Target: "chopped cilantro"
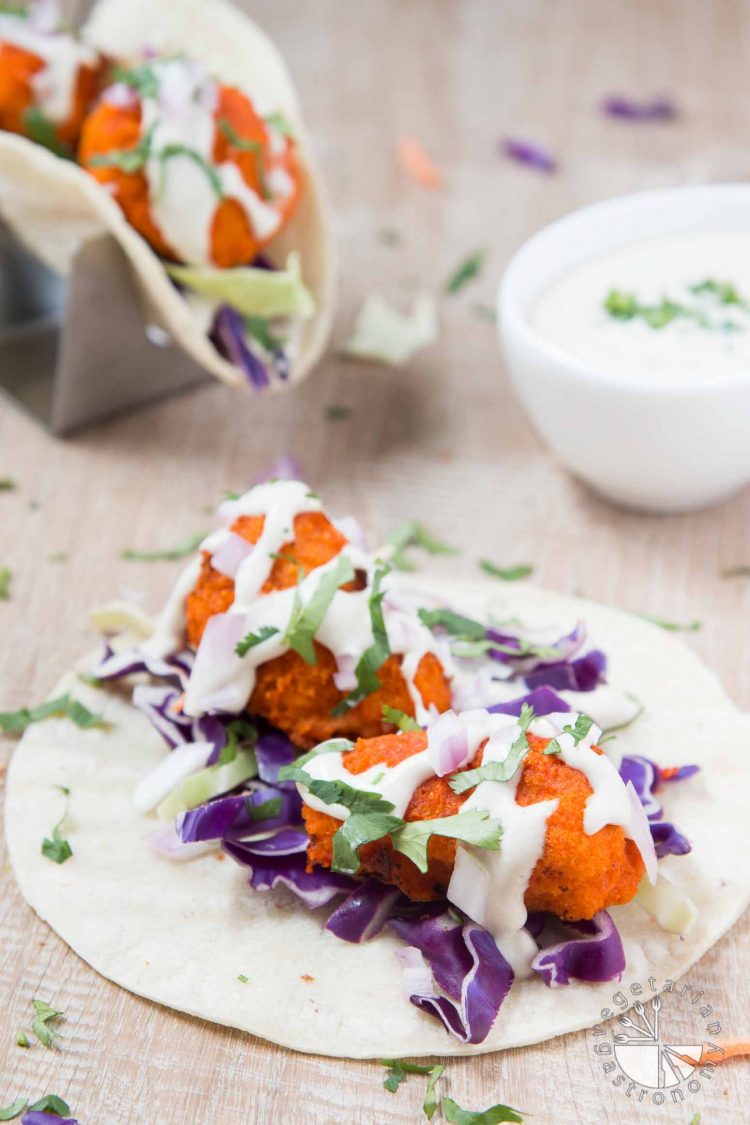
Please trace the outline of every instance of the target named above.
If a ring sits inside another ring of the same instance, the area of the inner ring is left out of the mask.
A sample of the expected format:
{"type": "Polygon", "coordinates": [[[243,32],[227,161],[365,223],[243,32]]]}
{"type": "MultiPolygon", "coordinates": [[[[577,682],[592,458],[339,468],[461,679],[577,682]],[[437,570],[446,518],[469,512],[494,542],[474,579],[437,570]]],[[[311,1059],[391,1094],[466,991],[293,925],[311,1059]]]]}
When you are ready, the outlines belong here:
{"type": "Polygon", "coordinates": [[[433,610],[421,608],[418,612],[418,616],[424,625],[431,629],[442,628],[454,636],[469,641],[486,641],[487,631],[486,626],[472,619],[456,613],[448,609],[437,609],[433,610]]]}
{"type": "Polygon", "coordinates": [[[390,1092],[395,1092],[409,1074],[425,1075],[429,1078],[423,1107],[424,1114],[431,1120],[437,1110],[436,1085],[446,1068],[441,1065],[426,1065],[411,1063],[397,1059],[382,1059],[381,1064],[389,1069],[383,1081],[384,1088],[390,1092]]]}
{"type": "Polygon", "coordinates": [[[30,106],[23,112],[23,123],[30,139],[51,151],[54,155],[68,160],[72,159],[71,153],[61,142],[53,124],[44,114],[38,106],[30,106]]]}
{"type": "Polygon", "coordinates": [[[290,772],[302,767],[315,758],[323,754],[336,752],[345,753],[353,749],[354,743],[348,739],[338,738],[332,738],[320,744],[312,750],[304,754],[290,765],[282,767],[278,775],[278,781],[295,780],[290,772]]]}
{"type": "MultiPolygon", "coordinates": [[[[584,714],[579,714],[573,725],[567,724],[563,726],[562,733],[571,735],[575,746],[578,746],[582,740],[586,737],[594,724],[593,719],[584,714]]],[[[543,751],[546,755],[561,753],[562,748],[558,740],[559,736],[550,741],[543,751]]]]}
{"type": "Polygon", "coordinates": [[[479,565],[484,572],[492,576],[508,582],[519,580],[532,574],[534,570],[533,564],[520,564],[513,567],[503,568],[486,559],[481,559],[479,565]]]}
{"type": "MultiPolygon", "coordinates": [[[[343,823],[333,837],[333,857],[331,870],[352,874],[356,873],[360,867],[359,850],[363,845],[383,838],[396,832],[403,824],[402,818],[383,812],[352,813],[343,823]]],[[[383,804],[393,808],[392,803],[379,798],[383,804]]]]}
{"type": "Polygon", "coordinates": [[[379,233],[379,240],[385,245],[392,247],[396,247],[402,244],[403,238],[400,232],[393,228],[382,228],[379,233]]]}
{"type": "Polygon", "coordinates": [[[186,557],[194,552],[200,545],[207,535],[206,530],[191,536],[181,543],[171,548],[147,552],[139,551],[127,548],[122,551],[122,558],[132,561],[175,561],[186,557]]]}
{"type": "Polygon", "coordinates": [[[382,708],[382,714],[384,719],[398,727],[400,731],[411,731],[423,729],[417,721],[402,711],[384,704],[382,708]]]}
{"type": "Polygon", "coordinates": [[[303,605],[298,585],[290,620],[283,638],[283,643],[295,651],[310,665],[316,664],[317,658],[313,641],[339,588],[354,578],[354,569],[350,560],[344,556],[339,556],[334,567],[320,578],[317,587],[307,603],[303,605]]]}
{"type": "Polygon", "coordinates": [[[497,318],[495,309],[493,307],[480,302],[476,302],[471,305],[471,309],[476,317],[492,323],[496,323],[497,318]]]}
{"type": "Polygon", "coordinates": [[[251,821],[259,821],[273,818],[278,816],[281,810],[282,802],[281,797],[274,797],[255,806],[249,799],[246,803],[247,811],[251,821]]]}
{"type": "MultiPolygon", "coordinates": [[[[243,320],[246,328],[251,337],[268,353],[272,355],[282,350],[287,342],[285,337],[277,336],[271,329],[269,320],[265,317],[244,315],[243,320]]],[[[228,498],[237,499],[241,494],[237,493],[228,498]]]]}
{"type": "Polygon", "coordinates": [[[668,632],[687,631],[699,631],[702,627],[702,622],[698,620],[693,620],[686,623],[680,623],[642,613],[636,615],[668,632]]]}
{"type": "Polygon", "coordinates": [[[60,830],[67,816],[70,791],[67,787],[58,787],[66,799],[65,809],[62,816],[53,829],[51,838],[44,838],[41,847],[41,854],[57,864],[62,864],[74,855],[69,843],[62,835],[60,830]]]}
{"type": "Polygon", "coordinates": [[[253,749],[257,740],[258,734],[257,730],[253,724],[242,719],[237,719],[232,721],[226,726],[227,740],[220,753],[218,763],[220,765],[227,765],[235,760],[239,751],[253,749]]]}
{"type": "Polygon", "coordinates": [[[67,717],[82,729],[105,725],[100,714],[91,713],[82,703],[67,694],[31,708],[22,708],[14,712],[0,713],[0,730],[11,733],[23,731],[31,724],[55,716],[67,717]]]}
{"type": "Polygon", "coordinates": [[[348,419],[352,414],[351,408],[345,405],[333,404],[325,408],[325,415],[327,419],[336,421],[348,419]]]}
{"type": "Polygon", "coordinates": [[[455,774],[448,782],[453,791],[460,794],[484,781],[506,782],[512,779],[529,748],[527,733],[529,727],[535,716],[533,708],[524,702],[518,722],[520,729],[519,735],[510,748],[504,760],[487,762],[476,768],[455,774]]]}
{"type": "Polygon", "coordinates": [[[445,293],[453,294],[459,291],[470,281],[480,274],[487,252],[486,250],[478,250],[471,254],[458,265],[449,277],[445,285],[445,293]]]}
{"type": "Polygon", "coordinates": [[[10,584],[12,577],[12,571],[6,567],[2,567],[0,570],[0,600],[8,600],[10,595],[9,592],[10,584]]]}
{"type": "Polygon", "coordinates": [[[116,167],[127,174],[132,174],[141,170],[150,156],[153,128],[141,137],[136,145],[129,149],[114,149],[104,153],[99,153],[89,157],[87,162],[90,167],[107,166],[116,167]]]}
{"type": "Polygon", "coordinates": [[[17,1046],[24,1048],[29,1048],[30,1044],[29,1040],[27,1036],[24,1031],[19,1031],[16,1035],[15,1041],[17,1046]]]}
{"type": "Polygon", "coordinates": [[[63,551],[59,551],[53,553],[48,556],[48,562],[62,562],[67,561],[68,557],[68,553],[63,551]]]}
{"type": "Polygon", "coordinates": [[[715,296],[721,304],[740,306],[746,310],[750,309],[747,299],[742,298],[734,284],[727,282],[720,282],[713,279],[707,279],[701,282],[693,284],[688,287],[691,293],[699,296],[704,295],[715,296]]]}
{"type": "Polygon", "coordinates": [[[366,697],[379,689],[380,683],[377,673],[390,655],[390,647],[382,610],[382,602],[386,592],[382,588],[382,582],[390,571],[387,566],[380,564],[376,568],[369,600],[369,606],[373,643],[361,656],[355,668],[355,675],[358,686],[343,699],[333,710],[334,717],[340,715],[366,697]]]}
{"type": "Polygon", "coordinates": [[[273,636],[279,633],[278,627],[267,626],[261,626],[257,633],[249,632],[246,635],[235,647],[235,652],[239,657],[244,657],[250,649],[259,645],[273,636]]]}
{"type": "Polygon", "coordinates": [[[391,535],[386,542],[392,548],[389,562],[394,568],[404,571],[412,571],[416,567],[406,553],[408,548],[415,547],[422,549],[433,555],[442,554],[452,555],[458,553],[456,549],[434,537],[421,523],[412,520],[400,525],[391,535]]]}
{"type": "Polygon", "coordinates": [[[9,1121],[18,1117],[28,1107],[28,1100],[22,1097],[17,1099],[13,1104],[0,1108],[0,1121],[9,1121]]]}
{"type": "Polygon", "coordinates": [[[56,1095],[52,1094],[47,1094],[29,1107],[29,1112],[37,1112],[54,1114],[58,1116],[67,1117],[70,1113],[70,1107],[63,1099],[56,1095]]]}
{"type": "Polygon", "coordinates": [[[520,1112],[506,1105],[498,1104],[481,1111],[474,1111],[462,1109],[454,1100],[448,1097],[442,1097],[441,1106],[444,1118],[451,1125],[500,1125],[500,1123],[523,1123],[523,1117],[520,1112]]]}
{"type": "Polygon", "coordinates": [[[289,138],[294,136],[293,128],[287,117],[283,113],[276,111],[264,117],[266,124],[271,128],[289,138]]]}
{"type": "Polygon", "coordinates": [[[114,81],[124,83],[133,89],[143,98],[156,98],[159,91],[159,78],[152,64],[147,62],[141,65],[130,68],[115,66],[113,74],[114,81]]]}
{"type": "Polygon", "coordinates": [[[175,157],[183,156],[193,161],[205,174],[218,200],[223,199],[224,193],[223,186],[216,168],[203,157],[200,152],[180,142],[175,142],[165,145],[158,153],[160,168],[160,181],[157,190],[157,198],[163,194],[165,183],[167,161],[175,157]]]}
{"type": "Polygon", "coordinates": [[[0,491],[11,491],[15,490],[17,486],[15,480],[9,477],[0,478],[0,491]]]}
{"type": "Polygon", "coordinates": [[[724,569],[721,573],[721,577],[724,578],[750,577],[750,565],[743,564],[724,569]]]}
{"type": "Polygon", "coordinates": [[[394,848],[413,862],[422,873],[426,873],[428,869],[427,846],[430,838],[434,835],[456,839],[474,846],[490,850],[499,850],[503,827],[498,820],[490,817],[486,809],[470,809],[451,816],[432,819],[404,822],[391,836],[394,848]]]}
{"type": "Polygon", "coordinates": [[[238,150],[251,152],[255,158],[255,165],[262,197],[267,200],[272,197],[267,178],[262,142],[241,137],[237,132],[231,122],[226,117],[220,117],[217,123],[219,128],[231,146],[238,150]]]}
{"type": "Polygon", "coordinates": [[[238,974],[237,979],[240,983],[245,984],[249,983],[249,978],[244,974],[238,974]]]}
{"type": "Polygon", "coordinates": [[[47,1048],[52,1046],[56,1038],[60,1037],[58,1032],[49,1026],[51,1022],[65,1016],[62,1011],[53,1009],[49,1004],[41,1000],[35,999],[31,1001],[36,1014],[32,1022],[32,1031],[41,1044],[47,1048]]]}

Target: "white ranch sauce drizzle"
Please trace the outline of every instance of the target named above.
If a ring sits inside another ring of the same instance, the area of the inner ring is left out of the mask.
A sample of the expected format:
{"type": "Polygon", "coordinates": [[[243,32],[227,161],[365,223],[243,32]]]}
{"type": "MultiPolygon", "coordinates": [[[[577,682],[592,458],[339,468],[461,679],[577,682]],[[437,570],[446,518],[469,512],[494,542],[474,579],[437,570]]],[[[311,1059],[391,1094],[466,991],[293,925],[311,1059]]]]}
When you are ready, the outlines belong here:
{"type": "Polygon", "coordinates": [[[94,66],[97,60],[96,52],[70,35],[63,33],[45,34],[31,26],[26,19],[9,15],[0,15],[0,42],[5,42],[37,55],[46,65],[34,75],[31,81],[35,102],[46,118],[55,124],[63,124],[72,114],[79,67],[94,66]]]}
{"type": "MultiPolygon", "coordinates": [[[[238,499],[224,502],[218,511],[228,526],[241,516],[264,517],[263,531],[253,549],[240,563],[234,582],[234,600],[227,612],[210,617],[199,646],[185,694],[184,711],[194,717],[213,711],[242,712],[254,689],[257,667],[289,650],[284,638],[297,596],[307,606],[322,580],[346,557],[354,570],[364,572],[368,581],[363,591],[336,591],[316,635],[316,640],[333,654],[339,672],[350,671],[373,642],[369,600],[375,571],[373,559],[361,548],[350,542],[330,562],[311,571],[297,586],[260,595],[276,555],[284,544],[294,539],[294,521],[301,513],[322,511],[320,500],[300,481],[277,481],[255,487],[238,499]],[[240,657],[234,652],[235,644],[248,633],[258,633],[266,627],[278,631],[240,657]]],[[[430,718],[414,681],[422,657],[429,652],[440,653],[440,643],[410,610],[387,598],[391,577],[386,575],[381,588],[387,592],[383,604],[383,616],[391,652],[402,656],[402,674],[419,715],[430,718]]],[[[197,581],[203,560],[198,556],[184,570],[156,624],[153,636],[142,647],[151,655],[162,657],[182,647],[185,598],[197,581]]],[[[225,526],[207,537],[200,548],[213,554],[232,534],[225,526]]]]}
{"type": "MultiPolygon", "coordinates": [[[[499,852],[458,843],[456,863],[446,897],[476,922],[486,927],[518,977],[527,975],[538,946],[525,929],[527,914],[524,898],[534,869],[543,852],[548,819],[558,805],[557,798],[522,807],[514,799],[522,775],[522,766],[508,782],[482,781],[462,805],[460,810],[483,809],[501,822],[503,833],[499,852]]],[[[631,813],[625,784],[608,758],[590,749],[601,733],[595,725],[577,747],[570,735],[560,733],[564,724],[574,724],[578,715],[567,713],[533,721],[530,732],[544,738],[559,737],[562,761],[584,773],[592,789],[584,810],[584,832],[590,836],[607,824],[622,825],[628,835],[631,813]]],[[[312,778],[331,781],[340,780],[357,789],[376,792],[394,804],[394,815],[403,817],[417,787],[436,774],[430,761],[428,728],[428,748],[391,767],[379,763],[356,775],[345,768],[346,753],[331,752],[311,759],[304,768],[312,778]]],[[[477,710],[459,714],[458,719],[466,727],[471,757],[485,740],[483,762],[503,761],[521,731],[516,718],[477,710]]],[[[304,784],[297,787],[307,806],[345,821],[350,813],[344,806],[328,804],[310,794],[304,784]]]]}
{"type": "Polygon", "coordinates": [[[150,135],[150,154],[144,169],[149,185],[149,201],[154,220],[166,241],[183,261],[197,265],[212,265],[211,236],[213,220],[219,201],[216,191],[199,159],[214,169],[224,197],[236,200],[244,210],[256,237],[263,240],[270,238],[281,225],[281,214],[246,183],[237,165],[228,161],[215,165],[213,154],[217,125],[214,116],[218,102],[218,86],[199,65],[185,59],[177,58],[152,64],[160,82],[157,97],[142,97],[141,138],[150,135]],[[184,145],[198,156],[199,161],[186,154],[179,154],[162,161],[159,155],[168,145],[184,145]]]}

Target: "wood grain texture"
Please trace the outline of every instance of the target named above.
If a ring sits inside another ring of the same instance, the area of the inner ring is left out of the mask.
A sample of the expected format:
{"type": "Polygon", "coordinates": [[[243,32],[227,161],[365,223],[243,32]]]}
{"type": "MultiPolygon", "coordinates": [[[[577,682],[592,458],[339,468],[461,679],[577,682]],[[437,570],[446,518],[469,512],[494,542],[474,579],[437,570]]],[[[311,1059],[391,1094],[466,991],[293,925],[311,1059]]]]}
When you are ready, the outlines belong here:
{"type": "MultiPolygon", "coordinates": [[[[210,386],[64,442],[53,441],[7,403],[0,403],[0,475],[17,478],[17,491],[0,494],[0,563],[13,569],[12,600],[0,604],[0,709],[39,699],[92,640],[86,610],[121,591],[138,591],[150,607],[160,604],[179,565],[125,562],[120,548],[170,545],[206,525],[206,510],[226,488],[245,485],[279,453],[294,452],[334,510],[356,512],[376,537],[414,515],[464,548],[460,560],[437,560],[441,570],[469,574],[481,555],[505,564],[533,561],[541,584],[663,616],[705,622],[688,641],[719,674],[736,703],[750,708],[749,581],[721,581],[721,568],[750,561],[748,492],[718,510],[676,518],[648,518],[620,512],[601,503],[559,470],[539,443],[510,392],[491,325],[474,315],[474,302],[493,303],[497,280],[512,250],[539,225],[580,204],[629,190],[693,181],[743,179],[750,173],[749,6],[740,0],[635,0],[617,5],[586,0],[332,0],[244,0],[287,55],[328,177],[343,265],[338,343],[345,337],[360,301],[374,288],[405,302],[418,285],[439,288],[459,259],[475,247],[490,247],[480,282],[441,303],[442,339],[398,373],[329,358],[295,395],[266,401],[210,386]],[[673,92],[684,112],[678,124],[631,127],[606,120],[596,111],[600,97],[614,91],[643,94],[661,90],[673,92]],[[445,190],[429,194],[406,179],[394,160],[395,140],[406,133],[418,136],[447,175],[445,190]],[[542,176],[500,160],[497,140],[509,133],[531,135],[549,144],[561,158],[556,176],[542,176]],[[382,243],[384,227],[402,232],[400,248],[382,243]],[[349,406],[348,419],[328,421],[327,407],[349,406]]],[[[124,1125],[131,1122],[416,1122],[421,1118],[422,1080],[411,1079],[394,1096],[382,1090],[380,1066],[296,1055],[139,1001],[96,976],[24,906],[3,855],[0,907],[0,1104],[52,1090],[66,1097],[85,1125],[124,1125]],[[68,1013],[60,1049],[17,1049],[14,1033],[27,1025],[34,995],[54,1002],[68,1013]]],[[[730,1063],[683,1105],[648,1108],[608,1085],[590,1035],[579,1034],[533,1048],[449,1064],[447,1088],[460,1104],[477,1108],[502,1100],[533,1113],[535,1122],[687,1121],[700,1109],[705,1125],[746,1120],[750,1078],[746,1061],[730,1063]]],[[[728,1035],[742,1035],[748,1028],[750,927],[746,917],[696,968],[689,981],[706,992],[728,1035]]]]}

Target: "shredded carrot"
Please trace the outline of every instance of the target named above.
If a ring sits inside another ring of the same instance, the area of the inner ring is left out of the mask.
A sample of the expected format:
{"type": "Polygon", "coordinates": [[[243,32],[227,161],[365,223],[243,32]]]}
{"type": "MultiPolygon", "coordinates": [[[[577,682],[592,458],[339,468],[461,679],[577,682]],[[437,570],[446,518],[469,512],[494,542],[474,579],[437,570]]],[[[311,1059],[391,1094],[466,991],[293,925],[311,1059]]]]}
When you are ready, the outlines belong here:
{"type": "Polygon", "coordinates": [[[730,1039],[718,1039],[713,1043],[703,1045],[700,1059],[698,1060],[686,1055],[681,1055],[676,1052],[677,1057],[687,1064],[694,1066],[703,1066],[709,1063],[716,1065],[732,1057],[745,1056],[750,1056],[750,1038],[732,1038],[730,1039]]]}
{"type": "Polygon", "coordinates": [[[421,143],[414,138],[402,138],[398,144],[398,154],[402,165],[407,173],[426,188],[433,189],[440,188],[443,184],[443,175],[430,158],[421,143]]]}
{"type": "Polygon", "coordinates": [[[660,768],[661,780],[669,780],[677,775],[680,767],[668,767],[666,768],[660,768]]]}
{"type": "Polygon", "coordinates": [[[183,691],[180,696],[175,699],[169,707],[170,710],[176,713],[180,713],[182,711],[185,698],[185,694],[183,691]]]}

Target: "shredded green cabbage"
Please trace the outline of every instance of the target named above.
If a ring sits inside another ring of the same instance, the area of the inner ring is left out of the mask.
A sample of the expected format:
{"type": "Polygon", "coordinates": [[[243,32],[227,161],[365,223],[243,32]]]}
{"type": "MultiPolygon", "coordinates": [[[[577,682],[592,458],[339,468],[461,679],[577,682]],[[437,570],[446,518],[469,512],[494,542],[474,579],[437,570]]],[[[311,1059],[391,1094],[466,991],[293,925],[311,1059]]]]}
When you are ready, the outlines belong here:
{"type": "Polygon", "coordinates": [[[315,308],[314,299],[302,280],[299,255],[291,252],[284,270],[270,270],[252,267],[223,269],[167,264],[166,267],[171,277],[193,291],[231,306],[243,315],[264,318],[295,316],[305,319],[313,315],[315,308]]]}
{"type": "Polygon", "coordinates": [[[231,790],[247,780],[257,775],[257,765],[256,756],[253,750],[238,750],[233,760],[227,763],[210,766],[193,774],[181,781],[157,808],[157,815],[159,819],[167,821],[172,819],[179,813],[198,806],[213,798],[231,790]]]}

